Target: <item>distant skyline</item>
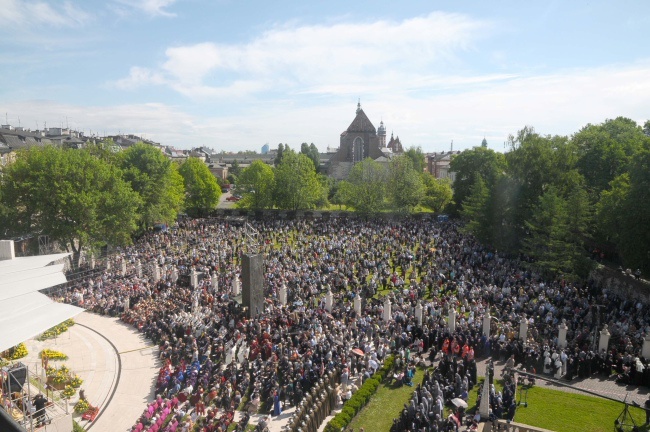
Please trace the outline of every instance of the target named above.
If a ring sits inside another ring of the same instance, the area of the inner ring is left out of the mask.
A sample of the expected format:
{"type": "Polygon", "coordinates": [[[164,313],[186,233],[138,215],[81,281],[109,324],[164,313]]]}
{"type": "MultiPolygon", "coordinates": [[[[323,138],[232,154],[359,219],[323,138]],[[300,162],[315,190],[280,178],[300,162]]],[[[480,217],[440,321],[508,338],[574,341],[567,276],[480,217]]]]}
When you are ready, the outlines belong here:
{"type": "Polygon", "coordinates": [[[33,129],[65,126],[100,135],[130,133],[182,149],[206,145],[218,151],[257,150],[267,143],[274,149],[280,141],[298,149],[301,142],[315,143],[321,151],[339,145],[339,136],[353,120],[358,99],[375,128],[383,120],[388,132],[399,136],[405,147],[419,146],[426,152],[449,150],[452,139],[456,151],[479,145],[485,136],[490,148],[501,151],[507,137],[529,124],[542,134],[573,134],[585,125],[624,115],[640,123],[650,118],[650,51],[648,47],[650,1],[462,1],[330,1],[326,2],[238,0],[0,0],[0,122],[33,129]]]}

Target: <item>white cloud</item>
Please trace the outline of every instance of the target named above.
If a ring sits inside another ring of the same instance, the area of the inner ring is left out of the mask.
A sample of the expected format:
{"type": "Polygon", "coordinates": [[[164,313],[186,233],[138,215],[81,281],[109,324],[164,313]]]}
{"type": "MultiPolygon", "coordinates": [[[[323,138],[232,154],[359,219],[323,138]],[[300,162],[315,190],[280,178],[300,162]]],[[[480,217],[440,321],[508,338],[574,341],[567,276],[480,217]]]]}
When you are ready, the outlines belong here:
{"type": "MultiPolygon", "coordinates": [[[[222,44],[210,42],[167,48],[166,61],[158,68],[149,69],[149,76],[165,76],[165,83],[183,94],[198,98],[204,91],[209,98],[216,94],[235,94],[235,90],[258,92],[269,89],[291,92],[318,92],[339,93],[362,83],[370,88],[374,86],[403,86],[413,78],[419,79],[433,71],[444,72],[455,63],[458,52],[472,49],[474,40],[479,33],[483,36],[491,24],[457,14],[433,13],[427,16],[409,19],[400,22],[384,21],[361,23],[344,23],[327,26],[321,25],[286,25],[273,28],[252,41],[242,44],[222,44]]],[[[138,80],[137,84],[144,84],[147,80],[138,80]]],[[[149,83],[160,84],[159,80],[153,80],[149,83]]]]}
{"type": "Polygon", "coordinates": [[[175,13],[170,12],[165,9],[176,2],[176,0],[116,0],[119,4],[127,6],[134,9],[139,10],[151,16],[155,16],[176,17],[175,13]]]}
{"type": "Polygon", "coordinates": [[[71,27],[83,25],[93,17],[90,14],[84,11],[69,1],[53,4],[43,1],[0,0],[0,25],[5,28],[9,28],[27,25],[47,25],[55,27],[71,27]]]}

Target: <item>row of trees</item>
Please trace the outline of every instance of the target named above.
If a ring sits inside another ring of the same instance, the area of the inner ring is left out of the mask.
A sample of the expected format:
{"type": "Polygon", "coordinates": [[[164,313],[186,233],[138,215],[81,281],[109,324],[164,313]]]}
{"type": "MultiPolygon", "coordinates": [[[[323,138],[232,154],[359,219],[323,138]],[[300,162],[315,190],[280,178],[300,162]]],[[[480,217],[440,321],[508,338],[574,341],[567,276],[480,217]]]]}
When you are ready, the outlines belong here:
{"type": "Polygon", "coordinates": [[[0,179],[0,224],[3,228],[2,236],[38,233],[46,234],[72,252],[76,261],[83,249],[95,249],[107,244],[116,245],[129,244],[133,236],[157,224],[175,221],[179,212],[183,210],[198,214],[214,208],[218,202],[221,192],[216,180],[204,163],[192,157],[180,165],[173,163],[156,148],[140,143],[123,152],[113,153],[110,149],[114,147],[111,143],[100,143],[80,150],[55,147],[34,147],[19,153],[17,159],[3,169],[0,179]]]}
{"type": "Polygon", "coordinates": [[[441,211],[451,202],[452,194],[451,183],[447,180],[439,180],[424,172],[424,156],[420,149],[411,149],[404,155],[394,157],[389,164],[382,164],[367,158],[353,167],[347,180],[339,182],[317,173],[311,146],[304,144],[299,154],[284,146],[278,153],[280,157],[277,166],[273,168],[260,161],[255,161],[238,176],[236,192],[242,196],[238,207],[253,210],[276,208],[291,210],[321,208],[332,204],[344,205],[366,215],[374,214],[386,210],[409,212],[420,206],[436,211],[441,211]]]}
{"type": "Polygon", "coordinates": [[[456,172],[454,195],[457,210],[467,222],[466,229],[483,242],[510,253],[522,253],[535,259],[535,266],[545,273],[573,278],[584,277],[589,269],[588,255],[595,250],[604,251],[609,258],[620,259],[628,267],[650,271],[650,134],[650,121],[643,129],[630,119],[620,117],[597,125],[589,124],[571,136],[543,136],[529,126],[509,138],[509,150],[505,155],[482,147],[466,150],[452,160],[451,169],[456,172]]]}

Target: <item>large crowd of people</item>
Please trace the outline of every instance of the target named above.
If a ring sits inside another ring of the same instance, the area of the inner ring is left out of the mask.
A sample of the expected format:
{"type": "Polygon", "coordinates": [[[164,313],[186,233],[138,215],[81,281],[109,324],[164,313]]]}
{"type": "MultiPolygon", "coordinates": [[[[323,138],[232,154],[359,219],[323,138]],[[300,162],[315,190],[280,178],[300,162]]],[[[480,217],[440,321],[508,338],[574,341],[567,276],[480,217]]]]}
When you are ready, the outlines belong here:
{"type": "Polygon", "coordinates": [[[416,390],[412,404],[395,423],[394,430],[442,430],[442,407],[456,397],[462,399],[477,381],[475,357],[490,356],[536,371],[574,379],[599,374],[609,377],[614,369],[621,381],[650,386],[650,366],[639,354],[650,319],[648,308],[591,284],[543,279],[520,259],[503,256],[461,233],[457,222],[424,220],[375,221],[352,218],[301,219],[296,220],[263,220],[244,225],[216,219],[182,219],[168,230],[149,233],[111,258],[111,267],[74,282],[64,293],[65,300],[96,312],[116,316],[138,328],[160,346],[161,367],[156,385],[156,397],[133,426],[134,431],[187,431],[195,427],[207,432],[225,431],[233,419],[236,407],[278,415],[284,407],[298,404],[327,370],[338,371],[347,393],[348,382],[370,376],[390,353],[442,361],[416,390]],[[248,319],[231,291],[239,277],[242,253],[255,249],[264,254],[265,308],[248,319]],[[611,337],[607,352],[598,352],[597,330],[607,323],[611,337]],[[566,348],[558,347],[558,327],[563,320],[568,327],[566,348]],[[518,338],[519,320],[524,316],[530,323],[526,342],[518,338]],[[487,313],[494,317],[490,337],[483,335],[483,316],[487,313]],[[458,313],[453,333],[446,320],[452,307],[458,313]],[[391,317],[384,320],[385,298],[391,299],[391,317]],[[199,272],[197,287],[191,287],[189,274],[199,272]],[[354,310],[355,296],[362,298],[361,314],[354,310]],[[328,308],[325,292],[332,291],[333,305],[328,308]],[[420,326],[415,311],[419,304],[423,310],[420,326]],[[281,287],[286,287],[287,302],[281,301],[281,287]],[[128,271],[124,275],[120,261],[126,260],[128,271]],[[152,274],[154,264],[161,270],[159,275],[152,274]]]}

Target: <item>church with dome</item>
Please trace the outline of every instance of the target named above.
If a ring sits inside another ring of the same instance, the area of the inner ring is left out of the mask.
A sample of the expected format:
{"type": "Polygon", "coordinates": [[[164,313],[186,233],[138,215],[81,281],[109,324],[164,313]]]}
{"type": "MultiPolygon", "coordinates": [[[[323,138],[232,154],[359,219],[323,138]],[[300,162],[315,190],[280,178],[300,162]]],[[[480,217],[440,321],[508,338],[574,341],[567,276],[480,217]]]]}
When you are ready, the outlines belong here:
{"type": "Polygon", "coordinates": [[[376,129],[361,107],[360,101],[357,106],[356,115],[349,127],[340,135],[340,145],[337,151],[331,158],[329,162],[328,174],[338,180],[347,178],[352,167],[357,163],[369,157],[375,161],[387,163],[393,155],[403,153],[403,147],[398,137],[391,136],[390,141],[386,143],[386,129],[382,120],[376,129]]]}

